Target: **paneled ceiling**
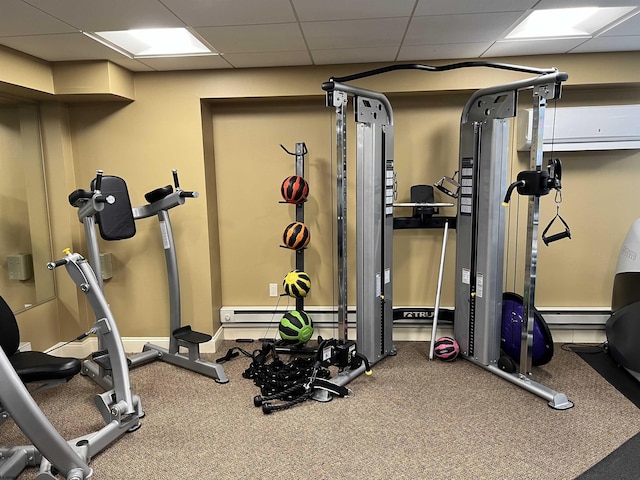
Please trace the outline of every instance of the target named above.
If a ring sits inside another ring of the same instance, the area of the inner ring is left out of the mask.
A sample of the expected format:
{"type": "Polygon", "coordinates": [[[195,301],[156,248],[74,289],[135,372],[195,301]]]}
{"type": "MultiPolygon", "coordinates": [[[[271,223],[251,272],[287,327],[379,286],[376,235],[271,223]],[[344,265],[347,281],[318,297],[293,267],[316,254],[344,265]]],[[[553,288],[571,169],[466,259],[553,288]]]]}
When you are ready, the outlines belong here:
{"type": "Polygon", "coordinates": [[[288,66],[352,63],[465,59],[527,55],[622,51],[640,51],[640,14],[631,16],[622,22],[589,38],[528,41],[502,41],[506,32],[530,10],[588,6],[634,6],[640,12],[640,0],[2,0],[0,20],[0,44],[50,62],[107,59],[132,71],[154,71],[288,66]],[[82,32],[156,27],[186,27],[222,54],[218,56],[131,59],[85,36],[82,32]]]}

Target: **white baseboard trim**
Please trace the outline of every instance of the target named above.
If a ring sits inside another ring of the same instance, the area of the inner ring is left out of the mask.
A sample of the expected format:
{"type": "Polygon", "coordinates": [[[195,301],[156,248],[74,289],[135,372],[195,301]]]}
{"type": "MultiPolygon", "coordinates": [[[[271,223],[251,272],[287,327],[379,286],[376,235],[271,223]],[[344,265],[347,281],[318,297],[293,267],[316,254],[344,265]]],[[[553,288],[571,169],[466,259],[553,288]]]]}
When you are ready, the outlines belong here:
{"type": "MultiPolygon", "coordinates": [[[[52,348],[61,347],[51,352],[51,355],[78,358],[85,358],[89,356],[98,349],[98,341],[96,337],[91,337],[80,341],[76,341],[66,345],[62,343],[53,346],[52,348]]],[[[122,337],[122,342],[125,350],[128,354],[132,354],[141,352],[145,344],[149,343],[160,346],[165,348],[169,348],[169,337],[122,337]]],[[[223,329],[218,329],[209,342],[200,344],[200,353],[216,353],[220,351],[222,342],[225,340],[223,329]]]]}
{"type": "MultiPolygon", "coordinates": [[[[268,328],[263,325],[236,325],[226,325],[219,329],[210,341],[200,345],[200,353],[217,353],[222,351],[222,342],[226,340],[273,338],[278,337],[277,324],[268,328]]],[[[606,341],[605,331],[601,329],[572,329],[552,329],[554,343],[602,343],[606,341]]],[[[98,347],[97,338],[91,337],[81,341],[77,341],[61,347],[51,352],[51,355],[80,358],[85,358],[91,355],[98,347]]],[[[431,340],[431,326],[401,326],[393,327],[393,341],[409,341],[426,342],[431,340]]],[[[169,337],[123,337],[122,341],[126,352],[132,354],[141,352],[146,343],[151,343],[168,349],[169,343],[169,337]]],[[[330,326],[316,326],[313,337],[320,336],[327,338],[336,338],[338,334],[337,330],[330,326]]],[[[436,337],[453,335],[453,330],[449,325],[437,329],[436,337]]],[[[349,339],[357,340],[355,328],[349,328],[348,335],[349,339]]],[[[64,344],[60,343],[51,348],[64,344]]]]}

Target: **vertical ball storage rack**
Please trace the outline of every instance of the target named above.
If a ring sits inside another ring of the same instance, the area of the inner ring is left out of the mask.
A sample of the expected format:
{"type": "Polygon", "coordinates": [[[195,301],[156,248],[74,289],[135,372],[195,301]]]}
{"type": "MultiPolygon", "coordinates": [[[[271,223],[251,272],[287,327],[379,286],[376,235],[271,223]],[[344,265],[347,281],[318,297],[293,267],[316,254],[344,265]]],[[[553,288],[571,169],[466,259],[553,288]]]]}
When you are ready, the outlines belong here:
{"type": "MultiPolygon", "coordinates": [[[[298,142],[295,146],[295,152],[289,152],[281,143],[280,147],[288,154],[295,157],[295,175],[304,178],[304,160],[305,156],[308,152],[305,142],[298,142]]],[[[304,248],[296,250],[295,270],[304,271],[304,248]]],[[[295,218],[296,222],[304,223],[304,204],[306,200],[296,203],[295,218]]],[[[296,300],[296,310],[300,311],[304,309],[304,297],[298,297],[296,300]]],[[[282,201],[279,203],[288,203],[286,202],[282,201]]]]}
{"type": "MultiPolygon", "coordinates": [[[[288,154],[295,157],[295,175],[304,178],[304,166],[305,156],[308,152],[305,142],[297,142],[295,145],[295,152],[291,152],[280,143],[280,147],[288,154]]],[[[295,270],[304,271],[304,252],[306,247],[295,251],[295,270]]],[[[295,205],[295,221],[304,224],[304,206],[306,199],[295,205]]],[[[308,347],[295,347],[280,344],[276,346],[277,351],[298,352],[304,352],[308,350],[308,347]]],[[[296,304],[295,309],[298,311],[304,311],[304,297],[296,297],[296,304]]],[[[287,203],[289,202],[281,201],[279,203],[287,203]]]]}

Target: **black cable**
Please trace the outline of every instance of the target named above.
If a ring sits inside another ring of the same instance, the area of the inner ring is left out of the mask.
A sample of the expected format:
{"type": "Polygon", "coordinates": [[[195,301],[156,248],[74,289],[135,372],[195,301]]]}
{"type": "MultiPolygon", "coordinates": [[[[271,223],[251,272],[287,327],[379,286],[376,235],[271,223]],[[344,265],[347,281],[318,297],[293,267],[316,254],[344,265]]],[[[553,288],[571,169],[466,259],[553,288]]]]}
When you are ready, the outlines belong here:
{"type": "Polygon", "coordinates": [[[48,354],[51,352],[68,345],[73,342],[82,340],[88,336],[96,333],[96,329],[92,329],[82,334],[75,338],[55,347],[50,348],[50,349],[42,353],[48,354]]]}
{"type": "Polygon", "coordinates": [[[298,397],[293,399],[288,402],[282,404],[276,405],[269,403],[264,403],[262,406],[262,410],[264,414],[269,414],[275,411],[285,410],[301,403],[307,400],[311,397],[313,393],[312,388],[306,392],[298,397]]]}
{"type": "Polygon", "coordinates": [[[275,351],[274,345],[265,342],[261,350],[256,350],[252,356],[253,360],[247,369],[242,374],[243,378],[251,379],[260,390],[261,395],[254,397],[254,403],[255,407],[262,406],[264,414],[294,406],[303,402],[312,396],[314,390],[312,383],[315,378],[322,378],[327,379],[331,377],[330,371],[326,368],[322,368],[317,360],[313,358],[295,358],[289,362],[285,362],[279,359],[275,351]],[[274,400],[286,402],[278,405],[266,403],[274,400]],[[265,360],[272,352],[273,360],[269,363],[265,360]]]}

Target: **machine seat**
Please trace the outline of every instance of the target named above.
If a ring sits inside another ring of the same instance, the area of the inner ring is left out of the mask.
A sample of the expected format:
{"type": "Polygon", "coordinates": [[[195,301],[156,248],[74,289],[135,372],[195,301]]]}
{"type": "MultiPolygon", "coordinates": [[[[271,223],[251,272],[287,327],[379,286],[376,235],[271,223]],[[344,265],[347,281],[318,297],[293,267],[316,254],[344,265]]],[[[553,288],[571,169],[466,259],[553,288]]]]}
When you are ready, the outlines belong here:
{"type": "Polygon", "coordinates": [[[80,372],[81,368],[81,363],[79,359],[67,357],[56,357],[42,352],[34,351],[29,351],[25,352],[18,352],[8,358],[12,365],[23,382],[28,383],[45,382],[53,380],[65,380],[67,381],[80,372]]]}
{"type": "Polygon", "coordinates": [[[17,321],[11,309],[4,299],[0,295],[0,343],[6,355],[20,378],[25,384],[32,383],[57,383],[63,380],[69,380],[81,371],[81,363],[79,359],[68,357],[59,357],[36,351],[29,351],[23,352],[19,351],[20,336],[17,321]]]}

